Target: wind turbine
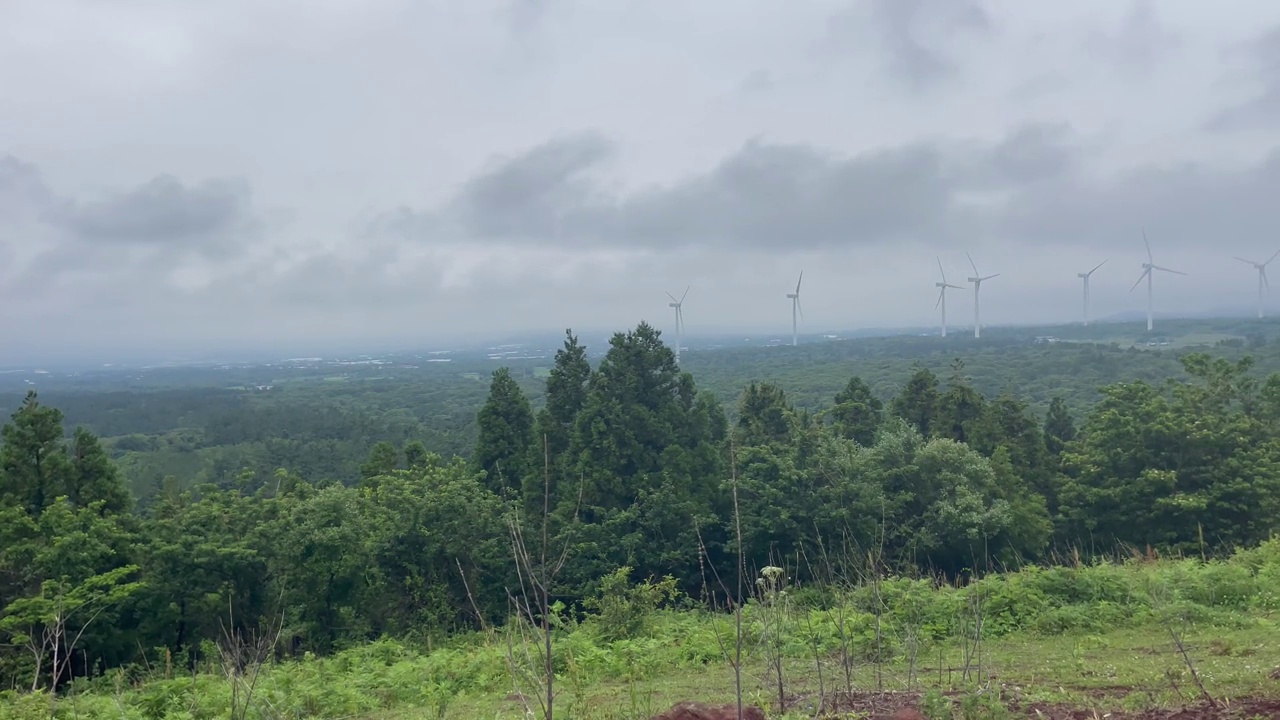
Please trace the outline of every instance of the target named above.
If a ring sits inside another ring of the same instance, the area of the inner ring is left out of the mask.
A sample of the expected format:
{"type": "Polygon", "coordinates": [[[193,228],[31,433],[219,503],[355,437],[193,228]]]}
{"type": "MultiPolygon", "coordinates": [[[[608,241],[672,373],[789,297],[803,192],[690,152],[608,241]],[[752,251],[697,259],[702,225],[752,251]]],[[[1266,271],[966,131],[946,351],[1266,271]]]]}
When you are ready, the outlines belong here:
{"type": "Polygon", "coordinates": [[[803,277],[803,271],[801,271],[794,294],[789,292],[786,297],[792,300],[793,328],[793,347],[798,345],[798,336],[797,311],[801,320],[803,317],[803,312],[800,303],[800,288],[803,277]]]}
{"type": "Polygon", "coordinates": [[[678,301],[671,293],[667,293],[671,300],[668,306],[675,309],[676,325],[675,359],[678,364],[680,353],[684,328],[684,323],[682,309],[684,300],[689,290],[690,285],[678,301]]]}
{"type": "Polygon", "coordinates": [[[1263,263],[1259,263],[1236,256],[1235,259],[1253,266],[1258,272],[1258,319],[1264,318],[1264,286],[1269,292],[1269,282],[1266,275],[1266,267],[1280,255],[1279,249],[1270,259],[1263,263]]]}
{"type": "Polygon", "coordinates": [[[1147,329],[1149,333],[1153,328],[1153,302],[1152,279],[1155,270],[1162,271],[1186,276],[1186,273],[1154,265],[1154,262],[1144,228],[1142,232],[1148,258],[1148,262],[1142,264],[1143,272],[1135,283],[1130,292],[1137,288],[1145,278],[1147,282],[1147,329]]]}
{"type": "Polygon", "coordinates": [[[980,276],[972,257],[966,252],[968,258],[974,271],[974,276],[968,278],[968,281],[974,285],[975,294],[974,337],[979,339],[980,335],[980,314],[979,293],[982,282],[998,276],[998,274],[994,274],[989,276],[980,276]]]}
{"type": "Polygon", "coordinates": [[[947,283],[944,271],[939,258],[938,265],[942,279],[942,281],[935,283],[935,287],[941,288],[938,300],[934,309],[941,308],[941,337],[945,338],[947,333],[945,292],[947,288],[959,289],[963,289],[962,287],[947,283]]]}
{"type": "Polygon", "coordinates": [[[1077,276],[1083,280],[1083,325],[1088,327],[1089,319],[1089,283],[1091,275],[1098,269],[1108,261],[1105,260],[1086,273],[1078,273],[1077,276]]]}

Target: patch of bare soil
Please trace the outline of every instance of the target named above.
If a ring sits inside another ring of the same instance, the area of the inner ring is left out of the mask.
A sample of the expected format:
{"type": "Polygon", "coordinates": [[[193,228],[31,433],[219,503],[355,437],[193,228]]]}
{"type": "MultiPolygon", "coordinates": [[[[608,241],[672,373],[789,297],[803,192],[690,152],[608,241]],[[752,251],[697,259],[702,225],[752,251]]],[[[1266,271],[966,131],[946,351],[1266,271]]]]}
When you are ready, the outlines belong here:
{"type": "MultiPolygon", "coordinates": [[[[1145,720],[1255,720],[1261,718],[1280,718],[1280,699],[1266,698],[1236,699],[1216,706],[1207,703],[1188,705],[1180,708],[1101,712],[1087,708],[1058,704],[1006,702],[1013,716],[1043,720],[1145,720]]],[[[819,717],[859,717],[871,720],[925,720],[920,707],[921,696],[917,693],[893,692],[887,693],[863,692],[845,693],[832,693],[822,699],[819,717]]],[[[790,708],[807,710],[811,714],[818,698],[797,696],[789,704],[790,708]]]]}
{"type": "MultiPolygon", "coordinates": [[[[738,720],[737,704],[713,705],[695,702],[685,702],[676,705],[666,712],[656,716],[650,720],[738,720]]],[[[765,720],[765,715],[759,707],[753,706],[743,706],[742,720],[765,720]]]]}

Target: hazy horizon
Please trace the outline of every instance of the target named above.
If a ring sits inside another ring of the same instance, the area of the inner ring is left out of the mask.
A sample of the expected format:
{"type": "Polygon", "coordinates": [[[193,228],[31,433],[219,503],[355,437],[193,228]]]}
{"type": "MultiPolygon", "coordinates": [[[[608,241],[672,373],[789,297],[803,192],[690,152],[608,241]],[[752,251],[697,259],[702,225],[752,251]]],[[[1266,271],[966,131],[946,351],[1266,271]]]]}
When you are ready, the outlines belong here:
{"type": "MultiPolygon", "coordinates": [[[[983,326],[1067,323],[1080,319],[1080,273],[1107,259],[1092,281],[1092,316],[1142,311],[1143,228],[1157,263],[1189,274],[1156,276],[1156,311],[1162,318],[1255,306],[1257,274],[1232,256],[1264,261],[1280,248],[1273,200],[1280,195],[1280,75],[1280,5],[1250,0],[1223,10],[1192,0],[1016,4],[977,0],[827,0],[799,5],[602,6],[562,0],[484,0],[449,6],[394,0],[318,6],[296,0],[189,5],[146,1],[14,0],[0,12],[0,324],[0,366],[22,357],[153,356],[317,348],[416,347],[435,338],[496,337],[568,327],[625,329],[642,320],[670,329],[666,294],[693,285],[685,310],[690,329],[734,327],[790,335],[789,293],[803,269],[804,331],[934,326],[939,256],[952,283],[966,286],[970,252],[983,276],[983,326]]],[[[967,288],[948,297],[950,326],[972,324],[972,292],[967,288]]]]}

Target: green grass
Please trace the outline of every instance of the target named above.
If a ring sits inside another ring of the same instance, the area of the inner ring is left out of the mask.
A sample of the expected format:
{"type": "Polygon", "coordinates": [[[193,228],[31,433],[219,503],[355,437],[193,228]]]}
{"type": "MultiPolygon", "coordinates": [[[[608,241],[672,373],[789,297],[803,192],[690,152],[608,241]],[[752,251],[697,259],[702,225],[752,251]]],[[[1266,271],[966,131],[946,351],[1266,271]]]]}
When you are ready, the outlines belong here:
{"type": "MultiPolygon", "coordinates": [[[[822,694],[845,689],[843,658],[851,659],[854,690],[944,694],[961,703],[978,689],[1006,704],[1066,706],[1099,713],[1179,706],[1198,701],[1192,666],[1218,701],[1280,696],[1280,682],[1268,676],[1280,666],[1280,548],[1279,539],[1221,561],[1179,560],[1029,569],[989,577],[966,587],[936,586],[928,580],[889,578],[872,586],[789,588],[771,604],[753,601],[744,608],[744,699],[769,709],[772,717],[810,717],[822,694]],[[782,648],[786,694],[795,699],[790,716],[775,712],[776,681],[769,672],[769,648],[782,648]],[[984,628],[979,654],[970,639],[979,616],[984,628]],[[1177,633],[1192,662],[1185,661],[1170,631],[1177,633]]],[[[534,687],[523,672],[537,665],[535,647],[512,626],[437,641],[382,639],[320,658],[311,656],[263,667],[247,718],[524,718],[526,709],[514,690],[523,689],[537,714],[534,687]]],[[[680,701],[732,702],[733,616],[696,609],[653,610],[630,604],[625,591],[608,606],[616,624],[606,626],[599,616],[560,615],[554,644],[558,717],[585,720],[631,720],[650,717],[680,701]],[[633,629],[631,636],[615,639],[622,625],[633,629]]],[[[154,651],[145,666],[81,682],[53,705],[53,718],[199,719],[228,717],[233,687],[211,645],[194,676],[167,671],[163,650],[154,651]]],[[[0,720],[50,718],[47,695],[0,692],[0,720]]]]}

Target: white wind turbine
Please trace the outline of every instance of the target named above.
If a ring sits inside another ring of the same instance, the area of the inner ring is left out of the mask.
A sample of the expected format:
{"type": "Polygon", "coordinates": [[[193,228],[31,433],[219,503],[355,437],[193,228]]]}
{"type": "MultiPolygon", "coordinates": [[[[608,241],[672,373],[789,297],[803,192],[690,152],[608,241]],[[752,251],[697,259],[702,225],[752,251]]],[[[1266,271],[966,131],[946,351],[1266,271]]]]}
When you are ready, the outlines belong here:
{"type": "Polygon", "coordinates": [[[1086,273],[1078,273],[1077,276],[1083,280],[1083,325],[1088,327],[1089,319],[1090,278],[1092,274],[1108,261],[1105,260],[1086,273]]]}
{"type": "Polygon", "coordinates": [[[1186,273],[1155,265],[1144,229],[1142,233],[1148,256],[1148,262],[1142,264],[1143,272],[1133,286],[1131,292],[1141,284],[1145,277],[1147,283],[1147,331],[1153,330],[1153,301],[1152,278],[1156,269],[1162,271],[1186,276],[1186,273]]]}
{"type": "Polygon", "coordinates": [[[989,276],[981,277],[972,258],[966,251],[966,254],[973,268],[975,275],[968,278],[968,282],[973,283],[975,292],[974,338],[980,338],[980,314],[979,293],[982,282],[998,276],[1000,274],[994,274],[989,276]]]}
{"type": "Polygon", "coordinates": [[[794,294],[789,292],[786,297],[792,300],[793,328],[793,347],[798,345],[798,335],[797,312],[802,320],[803,313],[800,301],[800,288],[803,277],[803,271],[801,271],[794,294]]]}
{"type": "Polygon", "coordinates": [[[680,353],[684,328],[684,323],[682,309],[684,300],[689,290],[690,285],[678,301],[671,293],[667,293],[671,300],[669,307],[674,308],[676,321],[676,330],[675,361],[679,362],[680,353]]]}
{"type": "Polygon", "coordinates": [[[1264,286],[1269,292],[1269,282],[1266,275],[1266,267],[1280,255],[1279,249],[1270,259],[1263,263],[1259,263],[1236,256],[1235,259],[1253,266],[1258,272],[1258,319],[1264,318],[1264,286]]]}
{"type": "Polygon", "coordinates": [[[941,308],[941,337],[945,338],[947,333],[946,310],[946,303],[945,299],[946,293],[946,289],[950,288],[955,289],[963,289],[962,287],[947,283],[944,271],[939,258],[938,265],[942,279],[941,282],[935,283],[935,287],[939,287],[940,291],[938,300],[934,309],[941,308]]]}

